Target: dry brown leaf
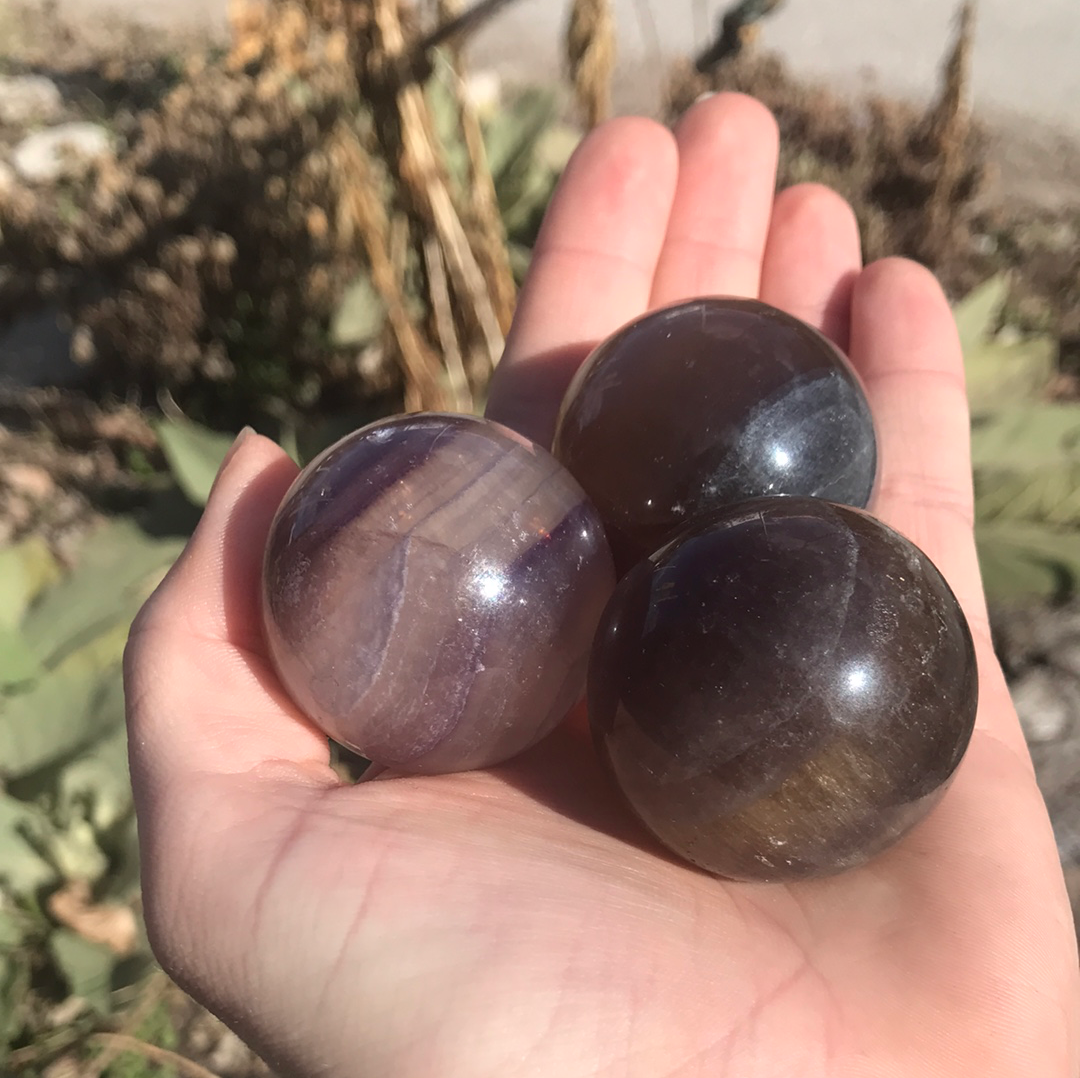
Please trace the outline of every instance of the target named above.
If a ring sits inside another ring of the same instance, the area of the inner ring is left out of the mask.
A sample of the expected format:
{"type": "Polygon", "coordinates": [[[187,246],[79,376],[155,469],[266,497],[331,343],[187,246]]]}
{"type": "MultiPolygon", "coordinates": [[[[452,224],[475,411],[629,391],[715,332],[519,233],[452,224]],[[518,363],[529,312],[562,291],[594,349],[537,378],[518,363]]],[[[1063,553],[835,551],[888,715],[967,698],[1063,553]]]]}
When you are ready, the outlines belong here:
{"type": "Polygon", "coordinates": [[[137,921],[131,907],[116,903],[93,904],[90,885],[87,880],[73,880],[50,896],[47,904],[50,915],[59,923],[75,932],[87,941],[104,946],[122,958],[133,951],[137,936],[137,921]]]}

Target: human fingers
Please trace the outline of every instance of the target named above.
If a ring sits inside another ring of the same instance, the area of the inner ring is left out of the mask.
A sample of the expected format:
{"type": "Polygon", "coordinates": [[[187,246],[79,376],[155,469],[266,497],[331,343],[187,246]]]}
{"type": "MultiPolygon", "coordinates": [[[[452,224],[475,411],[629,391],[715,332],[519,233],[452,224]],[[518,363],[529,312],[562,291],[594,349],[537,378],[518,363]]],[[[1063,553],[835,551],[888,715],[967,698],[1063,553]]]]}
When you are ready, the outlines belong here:
{"type": "Polygon", "coordinates": [[[571,376],[593,346],[646,308],[674,194],[678,168],[675,140],[665,127],[643,118],[623,118],[606,123],[585,139],[570,162],[545,217],[503,357],[494,376],[486,414],[546,446],[550,445],[559,405],[571,376]]]}
{"type": "Polygon", "coordinates": [[[266,661],[263,646],[259,592],[262,554],[272,517],[298,470],[291,460],[270,441],[253,434],[243,440],[221,470],[205,512],[187,548],[135,621],[125,656],[125,681],[133,782],[138,800],[151,801],[164,789],[199,782],[209,774],[248,772],[272,760],[308,767],[322,765],[329,780],[327,742],[287,701],[266,661]]]}
{"type": "Polygon", "coordinates": [[[839,194],[822,185],[807,183],[794,186],[780,193],[775,200],[762,264],[760,298],[819,329],[844,351],[849,347],[852,289],[861,267],[861,244],[858,226],[853,210],[839,194]]]}
{"type": "Polygon", "coordinates": [[[918,544],[939,567],[962,605],[976,641],[985,706],[980,707],[978,725],[1026,755],[1023,738],[993,652],[973,530],[973,490],[970,451],[970,425],[961,348],[951,310],[937,280],[928,270],[908,260],[892,258],[872,264],[859,276],[853,291],[851,356],[865,384],[878,429],[881,470],[873,505],[874,513],[918,544]]]}
{"type": "Polygon", "coordinates": [[[684,115],[675,130],[679,156],[679,176],[666,237],[657,263],[650,304],[657,307],[704,295],[758,296],[774,195],[779,148],[778,125],[764,104],[742,94],[722,93],[697,103],[684,115]]]}

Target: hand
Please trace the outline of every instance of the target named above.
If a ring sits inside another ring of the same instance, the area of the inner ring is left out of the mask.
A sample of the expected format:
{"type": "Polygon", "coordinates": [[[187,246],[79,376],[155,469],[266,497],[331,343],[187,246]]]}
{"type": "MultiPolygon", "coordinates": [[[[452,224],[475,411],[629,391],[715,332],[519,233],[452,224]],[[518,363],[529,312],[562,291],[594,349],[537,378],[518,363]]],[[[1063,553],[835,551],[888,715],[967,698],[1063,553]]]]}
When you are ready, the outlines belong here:
{"type": "Polygon", "coordinates": [[[491,415],[546,444],[568,377],[596,341],[649,307],[703,294],[758,296],[819,326],[851,354],[865,381],[879,425],[884,466],[876,512],[928,551],[962,600],[977,643],[982,676],[978,729],[952,787],[933,814],[896,847],[866,867],[831,879],[788,886],[726,884],[667,858],[632,822],[599,769],[579,716],[523,757],[489,772],[341,785],[328,764],[327,742],[289,703],[270,671],[261,639],[257,599],[260,555],[271,517],[296,469],[268,440],[249,436],[227,460],[191,545],[137,620],[126,657],[131,758],[142,840],[146,923],[161,965],[190,993],[220,1015],[284,1075],[371,1078],[713,1078],[763,1076],[1030,1076],[1070,1078],[1080,1067],[1077,959],[1071,918],[1051,830],[990,638],[973,540],[967,416],[960,351],[949,307],[931,274],[911,263],[892,259],[862,269],[854,214],[835,193],[810,185],[775,194],[777,127],[760,104],[725,94],[695,105],[673,134],[645,119],[614,120],[580,147],[551,206],[489,406],[491,415]]]}

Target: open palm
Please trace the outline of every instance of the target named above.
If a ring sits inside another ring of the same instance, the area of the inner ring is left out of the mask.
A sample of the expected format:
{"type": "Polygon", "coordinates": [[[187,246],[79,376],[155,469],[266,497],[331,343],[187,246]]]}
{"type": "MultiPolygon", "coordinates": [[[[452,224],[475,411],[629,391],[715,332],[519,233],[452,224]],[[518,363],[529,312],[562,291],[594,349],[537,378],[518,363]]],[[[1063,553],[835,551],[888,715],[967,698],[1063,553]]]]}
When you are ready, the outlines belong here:
{"type": "Polygon", "coordinates": [[[144,856],[144,902],[152,944],[166,970],[260,1051],[282,1074],[401,1078],[636,1078],[1005,1075],[1071,1078],[1079,1065],[1077,961],[1067,900],[1050,827],[990,641],[972,535],[967,416],[959,348],[948,306],[930,273],[897,259],[862,268],[853,212],[832,192],[806,185],[774,197],[778,137],[771,116],[752,99],[724,94],[696,104],[674,133],[644,119],[615,120],[592,135],[575,155],[548,215],[488,410],[492,417],[548,443],[562,389],[593,343],[647,308],[706,293],[758,296],[819,326],[848,351],[864,378],[879,425],[883,469],[876,513],[924,547],[948,578],[969,616],[982,667],[980,719],[968,754],[941,806],[899,845],[867,867],[824,881],[785,886],[724,883],[671,860],[636,827],[601,773],[579,714],[527,755],[489,772],[340,785],[329,765],[326,740],[290,706],[265,660],[257,604],[260,555],[271,517],[296,469],[268,440],[248,437],[225,464],[196,537],[138,619],[126,657],[131,753],[144,856]]]}

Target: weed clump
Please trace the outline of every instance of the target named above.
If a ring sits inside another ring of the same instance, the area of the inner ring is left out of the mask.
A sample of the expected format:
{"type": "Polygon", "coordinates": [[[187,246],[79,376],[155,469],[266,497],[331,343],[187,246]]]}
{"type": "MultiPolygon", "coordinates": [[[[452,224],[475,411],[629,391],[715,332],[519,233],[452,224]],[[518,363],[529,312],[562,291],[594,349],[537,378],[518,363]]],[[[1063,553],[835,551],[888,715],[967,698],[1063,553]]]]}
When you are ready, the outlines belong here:
{"type": "Polygon", "coordinates": [[[777,55],[747,47],[710,71],[700,72],[687,60],[678,64],[673,72],[668,95],[669,119],[678,117],[704,92],[724,90],[742,92],[758,98],[773,111],[781,131],[780,187],[811,180],[833,187],[851,203],[858,217],[867,261],[894,254],[913,258],[935,270],[951,295],[963,295],[992,271],[993,263],[979,251],[977,238],[995,216],[986,197],[991,179],[985,130],[971,117],[969,102],[970,58],[974,27],[971,3],[962,7],[956,39],[943,67],[940,92],[928,109],[876,95],[856,102],[825,86],[794,78],[777,55]]]}

